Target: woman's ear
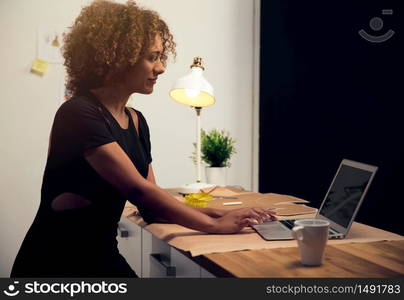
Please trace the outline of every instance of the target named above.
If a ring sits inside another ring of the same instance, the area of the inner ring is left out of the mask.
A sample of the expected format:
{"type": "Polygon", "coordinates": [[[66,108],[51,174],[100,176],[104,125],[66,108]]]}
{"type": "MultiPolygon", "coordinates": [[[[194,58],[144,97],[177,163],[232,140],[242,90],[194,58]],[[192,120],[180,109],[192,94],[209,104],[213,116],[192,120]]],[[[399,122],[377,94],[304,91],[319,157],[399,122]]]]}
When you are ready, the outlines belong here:
{"type": "Polygon", "coordinates": [[[126,68],[119,68],[115,66],[111,66],[108,71],[104,79],[104,85],[115,85],[120,82],[121,82],[122,78],[124,78],[124,73],[126,72],[126,68]]]}

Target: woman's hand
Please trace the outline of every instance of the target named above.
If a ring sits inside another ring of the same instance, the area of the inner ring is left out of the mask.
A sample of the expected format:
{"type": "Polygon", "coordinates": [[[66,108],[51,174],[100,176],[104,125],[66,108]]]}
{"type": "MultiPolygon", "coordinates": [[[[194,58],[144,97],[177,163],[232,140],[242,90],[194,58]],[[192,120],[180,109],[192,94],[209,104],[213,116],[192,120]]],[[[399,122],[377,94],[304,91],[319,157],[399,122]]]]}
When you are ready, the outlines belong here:
{"type": "Polygon", "coordinates": [[[219,210],[224,212],[222,216],[230,212],[235,211],[251,210],[251,212],[255,218],[259,221],[261,220],[260,224],[264,221],[274,221],[279,219],[276,216],[276,211],[271,209],[267,209],[258,207],[253,207],[249,208],[242,208],[230,210],[219,210]]]}
{"type": "Polygon", "coordinates": [[[276,215],[275,217],[276,212],[272,210],[260,208],[240,208],[242,209],[229,210],[221,217],[214,219],[213,233],[234,233],[238,232],[247,226],[251,226],[255,225],[260,224],[265,221],[273,220],[277,220],[276,215]]]}
{"type": "Polygon", "coordinates": [[[218,218],[224,216],[228,211],[229,210],[220,209],[205,207],[204,208],[198,207],[192,207],[195,209],[213,218],[218,218]]]}
{"type": "Polygon", "coordinates": [[[276,215],[275,217],[276,213],[274,210],[261,208],[242,208],[230,210],[226,209],[210,208],[202,208],[196,207],[194,208],[205,214],[213,218],[217,218],[222,217],[228,213],[232,211],[239,210],[251,209],[256,213],[261,216],[265,218],[267,214],[271,216],[271,220],[277,220],[276,215]]]}

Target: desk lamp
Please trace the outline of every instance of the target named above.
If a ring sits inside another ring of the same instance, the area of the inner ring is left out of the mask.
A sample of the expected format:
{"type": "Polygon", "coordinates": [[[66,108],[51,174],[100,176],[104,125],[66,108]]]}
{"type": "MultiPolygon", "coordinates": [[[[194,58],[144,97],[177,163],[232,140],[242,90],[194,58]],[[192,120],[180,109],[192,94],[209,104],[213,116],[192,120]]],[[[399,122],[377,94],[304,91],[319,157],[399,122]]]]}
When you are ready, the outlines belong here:
{"type": "Polygon", "coordinates": [[[199,192],[201,189],[216,186],[214,185],[201,182],[201,121],[200,117],[202,108],[209,106],[215,103],[213,88],[203,76],[204,67],[202,64],[202,57],[195,57],[192,65],[190,73],[177,80],[169,93],[172,99],[180,103],[195,109],[197,120],[197,132],[196,155],[197,174],[195,183],[187,184],[181,187],[180,192],[186,194],[199,192]]]}

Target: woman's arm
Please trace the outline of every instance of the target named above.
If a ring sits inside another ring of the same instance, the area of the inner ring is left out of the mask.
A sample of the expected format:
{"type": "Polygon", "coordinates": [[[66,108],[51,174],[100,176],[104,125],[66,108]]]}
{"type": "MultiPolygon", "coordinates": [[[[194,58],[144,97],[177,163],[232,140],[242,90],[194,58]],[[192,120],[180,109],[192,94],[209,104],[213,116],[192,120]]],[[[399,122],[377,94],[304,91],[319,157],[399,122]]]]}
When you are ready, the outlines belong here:
{"type": "Polygon", "coordinates": [[[224,216],[229,210],[216,209],[212,208],[205,207],[205,208],[196,207],[194,208],[201,212],[213,218],[218,218],[224,216]]]}
{"type": "Polygon", "coordinates": [[[147,209],[155,213],[170,222],[179,224],[196,230],[213,233],[230,233],[237,232],[246,226],[260,223],[269,217],[265,212],[257,212],[251,209],[226,214],[220,218],[213,218],[178,201],[167,192],[160,188],[155,184],[143,178],[126,154],[116,142],[112,142],[86,151],[84,155],[89,164],[96,170],[98,174],[115,187],[126,196],[129,201],[136,205],[140,203],[147,209]]]}
{"type": "Polygon", "coordinates": [[[156,182],[152,166],[152,164],[149,164],[148,169],[148,171],[147,180],[155,184],[156,184],[156,182]]]}

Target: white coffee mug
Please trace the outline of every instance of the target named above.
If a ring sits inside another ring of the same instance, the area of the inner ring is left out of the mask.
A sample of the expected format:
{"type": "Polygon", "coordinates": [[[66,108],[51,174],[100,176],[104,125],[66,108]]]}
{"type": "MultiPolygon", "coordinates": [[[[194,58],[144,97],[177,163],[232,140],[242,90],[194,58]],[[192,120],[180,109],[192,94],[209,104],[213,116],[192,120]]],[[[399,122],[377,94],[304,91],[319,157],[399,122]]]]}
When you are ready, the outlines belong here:
{"type": "Polygon", "coordinates": [[[302,219],[294,221],[294,226],[292,230],[294,237],[297,241],[299,247],[301,260],[302,264],[310,266],[321,265],[323,261],[324,251],[327,242],[330,223],[328,221],[319,219],[302,219]]]}

